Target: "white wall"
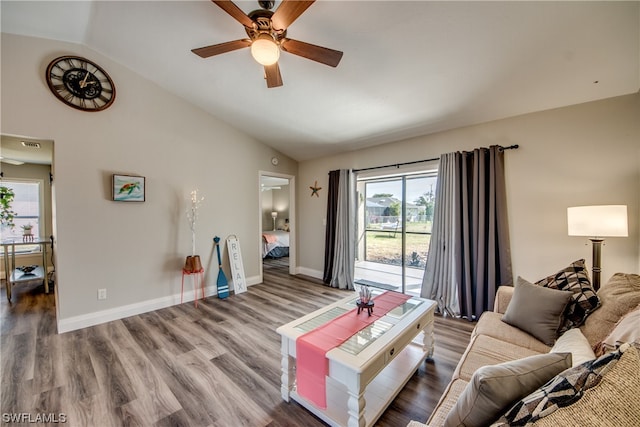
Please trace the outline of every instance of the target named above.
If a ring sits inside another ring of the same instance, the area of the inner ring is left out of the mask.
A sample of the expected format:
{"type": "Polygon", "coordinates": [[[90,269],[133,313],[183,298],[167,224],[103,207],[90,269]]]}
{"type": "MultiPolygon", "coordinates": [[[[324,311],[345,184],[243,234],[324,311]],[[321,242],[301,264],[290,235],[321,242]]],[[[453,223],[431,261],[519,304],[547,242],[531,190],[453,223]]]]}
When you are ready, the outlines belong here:
{"type": "Polygon", "coordinates": [[[591,266],[591,246],[587,239],[567,236],[566,207],[596,204],[627,204],[629,217],[629,238],[606,238],[602,256],[602,277],[603,283],[615,272],[640,273],[640,94],[634,94],[467,127],[395,143],[299,163],[299,269],[307,274],[321,275],[323,267],[326,206],[329,171],[342,168],[362,168],[436,157],[443,153],[496,144],[507,146],[519,143],[520,149],[506,152],[506,173],[513,267],[514,275],[536,280],[554,272],[575,260],[584,257],[591,266]],[[310,197],[307,189],[316,179],[321,188],[321,198],[310,197]]]}
{"type": "Polygon", "coordinates": [[[259,210],[258,170],[296,174],[296,162],[245,135],[102,55],[83,46],[41,39],[2,34],[1,102],[3,134],[31,136],[55,141],[54,162],[55,184],[54,201],[57,266],[58,320],[61,331],[179,302],[182,265],[191,248],[191,238],[185,214],[188,192],[196,187],[205,198],[197,225],[197,250],[205,264],[207,285],[215,285],[217,266],[213,262],[213,236],[237,235],[241,243],[246,279],[259,278],[258,225],[256,214],[259,210]],[[53,59],[64,54],[85,56],[101,65],[113,78],[118,92],[115,103],[102,112],[82,112],[64,105],[51,94],[44,79],[45,66],[53,59]],[[111,177],[114,173],[146,176],[146,203],[111,202],[111,177]],[[107,288],[108,300],[97,301],[98,288],[107,288]],[[275,154],[282,160],[276,169],[269,161],[275,154]]]}

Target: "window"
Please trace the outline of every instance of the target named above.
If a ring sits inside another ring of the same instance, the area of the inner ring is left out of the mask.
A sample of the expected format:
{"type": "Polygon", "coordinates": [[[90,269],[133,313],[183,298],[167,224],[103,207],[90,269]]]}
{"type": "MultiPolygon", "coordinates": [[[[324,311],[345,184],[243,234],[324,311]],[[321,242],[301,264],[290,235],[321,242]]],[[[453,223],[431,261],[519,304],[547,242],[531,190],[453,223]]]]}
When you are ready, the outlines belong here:
{"type": "Polygon", "coordinates": [[[358,188],[360,195],[358,243],[358,248],[355,272],[356,284],[360,278],[377,284],[387,288],[414,295],[419,295],[427,257],[431,232],[437,175],[436,169],[395,173],[391,175],[358,177],[358,188]]]}
{"type": "Polygon", "coordinates": [[[2,240],[22,238],[23,232],[23,226],[32,225],[32,234],[37,237],[42,234],[41,225],[41,219],[43,215],[42,208],[41,181],[29,180],[10,180],[2,179],[2,185],[12,189],[15,195],[12,205],[12,209],[16,214],[14,220],[15,227],[13,229],[6,227],[2,227],[2,240]]]}

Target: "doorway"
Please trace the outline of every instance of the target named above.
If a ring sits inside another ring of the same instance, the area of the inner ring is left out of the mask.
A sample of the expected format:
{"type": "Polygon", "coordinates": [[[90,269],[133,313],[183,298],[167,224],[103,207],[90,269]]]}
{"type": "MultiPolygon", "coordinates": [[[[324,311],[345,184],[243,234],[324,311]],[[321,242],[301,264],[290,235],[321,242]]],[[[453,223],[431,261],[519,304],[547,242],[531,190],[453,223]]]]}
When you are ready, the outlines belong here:
{"type": "MultiPolygon", "coordinates": [[[[53,141],[37,138],[9,135],[0,135],[0,186],[11,188],[14,195],[11,205],[14,212],[13,226],[3,225],[1,230],[2,240],[17,240],[23,243],[16,250],[15,261],[17,266],[42,266],[44,271],[44,280],[48,282],[50,302],[55,308],[57,318],[57,283],[55,283],[55,261],[54,256],[55,240],[50,244],[46,244],[45,259],[43,260],[42,244],[29,245],[25,243],[25,236],[29,234],[26,241],[47,241],[55,235],[55,204],[53,195],[53,141]]],[[[36,308],[48,306],[34,303],[35,299],[42,300],[41,296],[45,291],[42,281],[28,281],[12,287],[12,303],[36,308]]],[[[2,261],[2,278],[5,279],[5,263],[2,261]]],[[[2,294],[7,293],[4,288],[2,294]]],[[[4,301],[6,296],[1,295],[4,301]]]]}
{"type": "Polygon", "coordinates": [[[361,201],[358,212],[358,246],[355,269],[355,282],[361,284],[392,290],[412,295],[419,296],[430,242],[437,171],[421,171],[411,173],[358,179],[358,191],[361,201]]]}
{"type": "Polygon", "coordinates": [[[262,171],[259,174],[259,253],[261,257],[260,279],[262,282],[264,269],[270,267],[283,268],[291,274],[295,274],[296,257],[295,246],[295,177],[291,175],[262,171]]]}

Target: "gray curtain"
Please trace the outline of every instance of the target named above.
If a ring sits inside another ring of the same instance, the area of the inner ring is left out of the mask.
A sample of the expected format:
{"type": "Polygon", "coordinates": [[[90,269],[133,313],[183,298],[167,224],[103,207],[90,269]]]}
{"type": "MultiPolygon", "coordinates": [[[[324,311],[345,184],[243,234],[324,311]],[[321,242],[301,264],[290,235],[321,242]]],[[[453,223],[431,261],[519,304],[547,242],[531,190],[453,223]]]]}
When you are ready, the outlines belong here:
{"type": "Polygon", "coordinates": [[[338,197],[340,177],[340,170],[329,171],[329,178],[326,220],[325,239],[324,265],[323,276],[323,282],[330,285],[333,275],[335,250],[336,227],[338,204],[338,197]]]}
{"type": "Polygon", "coordinates": [[[355,248],[356,234],[355,223],[356,219],[355,190],[355,183],[353,179],[353,174],[348,170],[339,170],[339,176],[335,224],[335,233],[333,253],[333,266],[330,283],[331,287],[353,290],[355,255],[355,248]]]}
{"type": "Polygon", "coordinates": [[[456,222],[457,201],[454,195],[455,189],[458,185],[457,162],[460,153],[448,153],[442,155],[439,163],[432,231],[421,292],[420,296],[437,301],[439,313],[447,313],[454,316],[459,316],[460,312],[456,282],[454,226],[456,222]]]}
{"type": "Polygon", "coordinates": [[[480,148],[470,152],[447,153],[441,157],[437,184],[433,227],[421,296],[437,301],[440,312],[473,320],[483,312],[492,309],[497,286],[512,283],[512,276],[504,172],[504,152],[498,145],[487,148],[480,148]]]}

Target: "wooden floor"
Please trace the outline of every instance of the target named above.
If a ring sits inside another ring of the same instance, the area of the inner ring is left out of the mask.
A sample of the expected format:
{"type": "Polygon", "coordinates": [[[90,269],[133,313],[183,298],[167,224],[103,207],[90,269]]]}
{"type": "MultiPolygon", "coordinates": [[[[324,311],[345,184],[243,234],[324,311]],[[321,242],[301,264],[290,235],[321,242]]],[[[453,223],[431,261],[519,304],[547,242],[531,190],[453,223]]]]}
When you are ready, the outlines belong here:
{"type": "MultiPolygon", "coordinates": [[[[14,288],[13,304],[8,304],[2,288],[1,319],[1,423],[8,426],[7,415],[63,421],[72,426],[318,426],[325,425],[295,402],[284,403],[280,395],[280,337],[274,330],[279,326],[345,296],[344,292],[322,285],[317,280],[289,275],[280,262],[265,263],[263,284],[250,286],[248,292],[222,300],[212,297],[202,301],[197,309],[188,303],[60,335],[56,334],[54,294],[45,295],[42,286],[24,285],[14,288]]],[[[438,401],[468,341],[473,323],[436,317],[436,349],[434,360],[424,363],[376,424],[380,426],[404,426],[412,419],[425,421],[438,401]]]]}

